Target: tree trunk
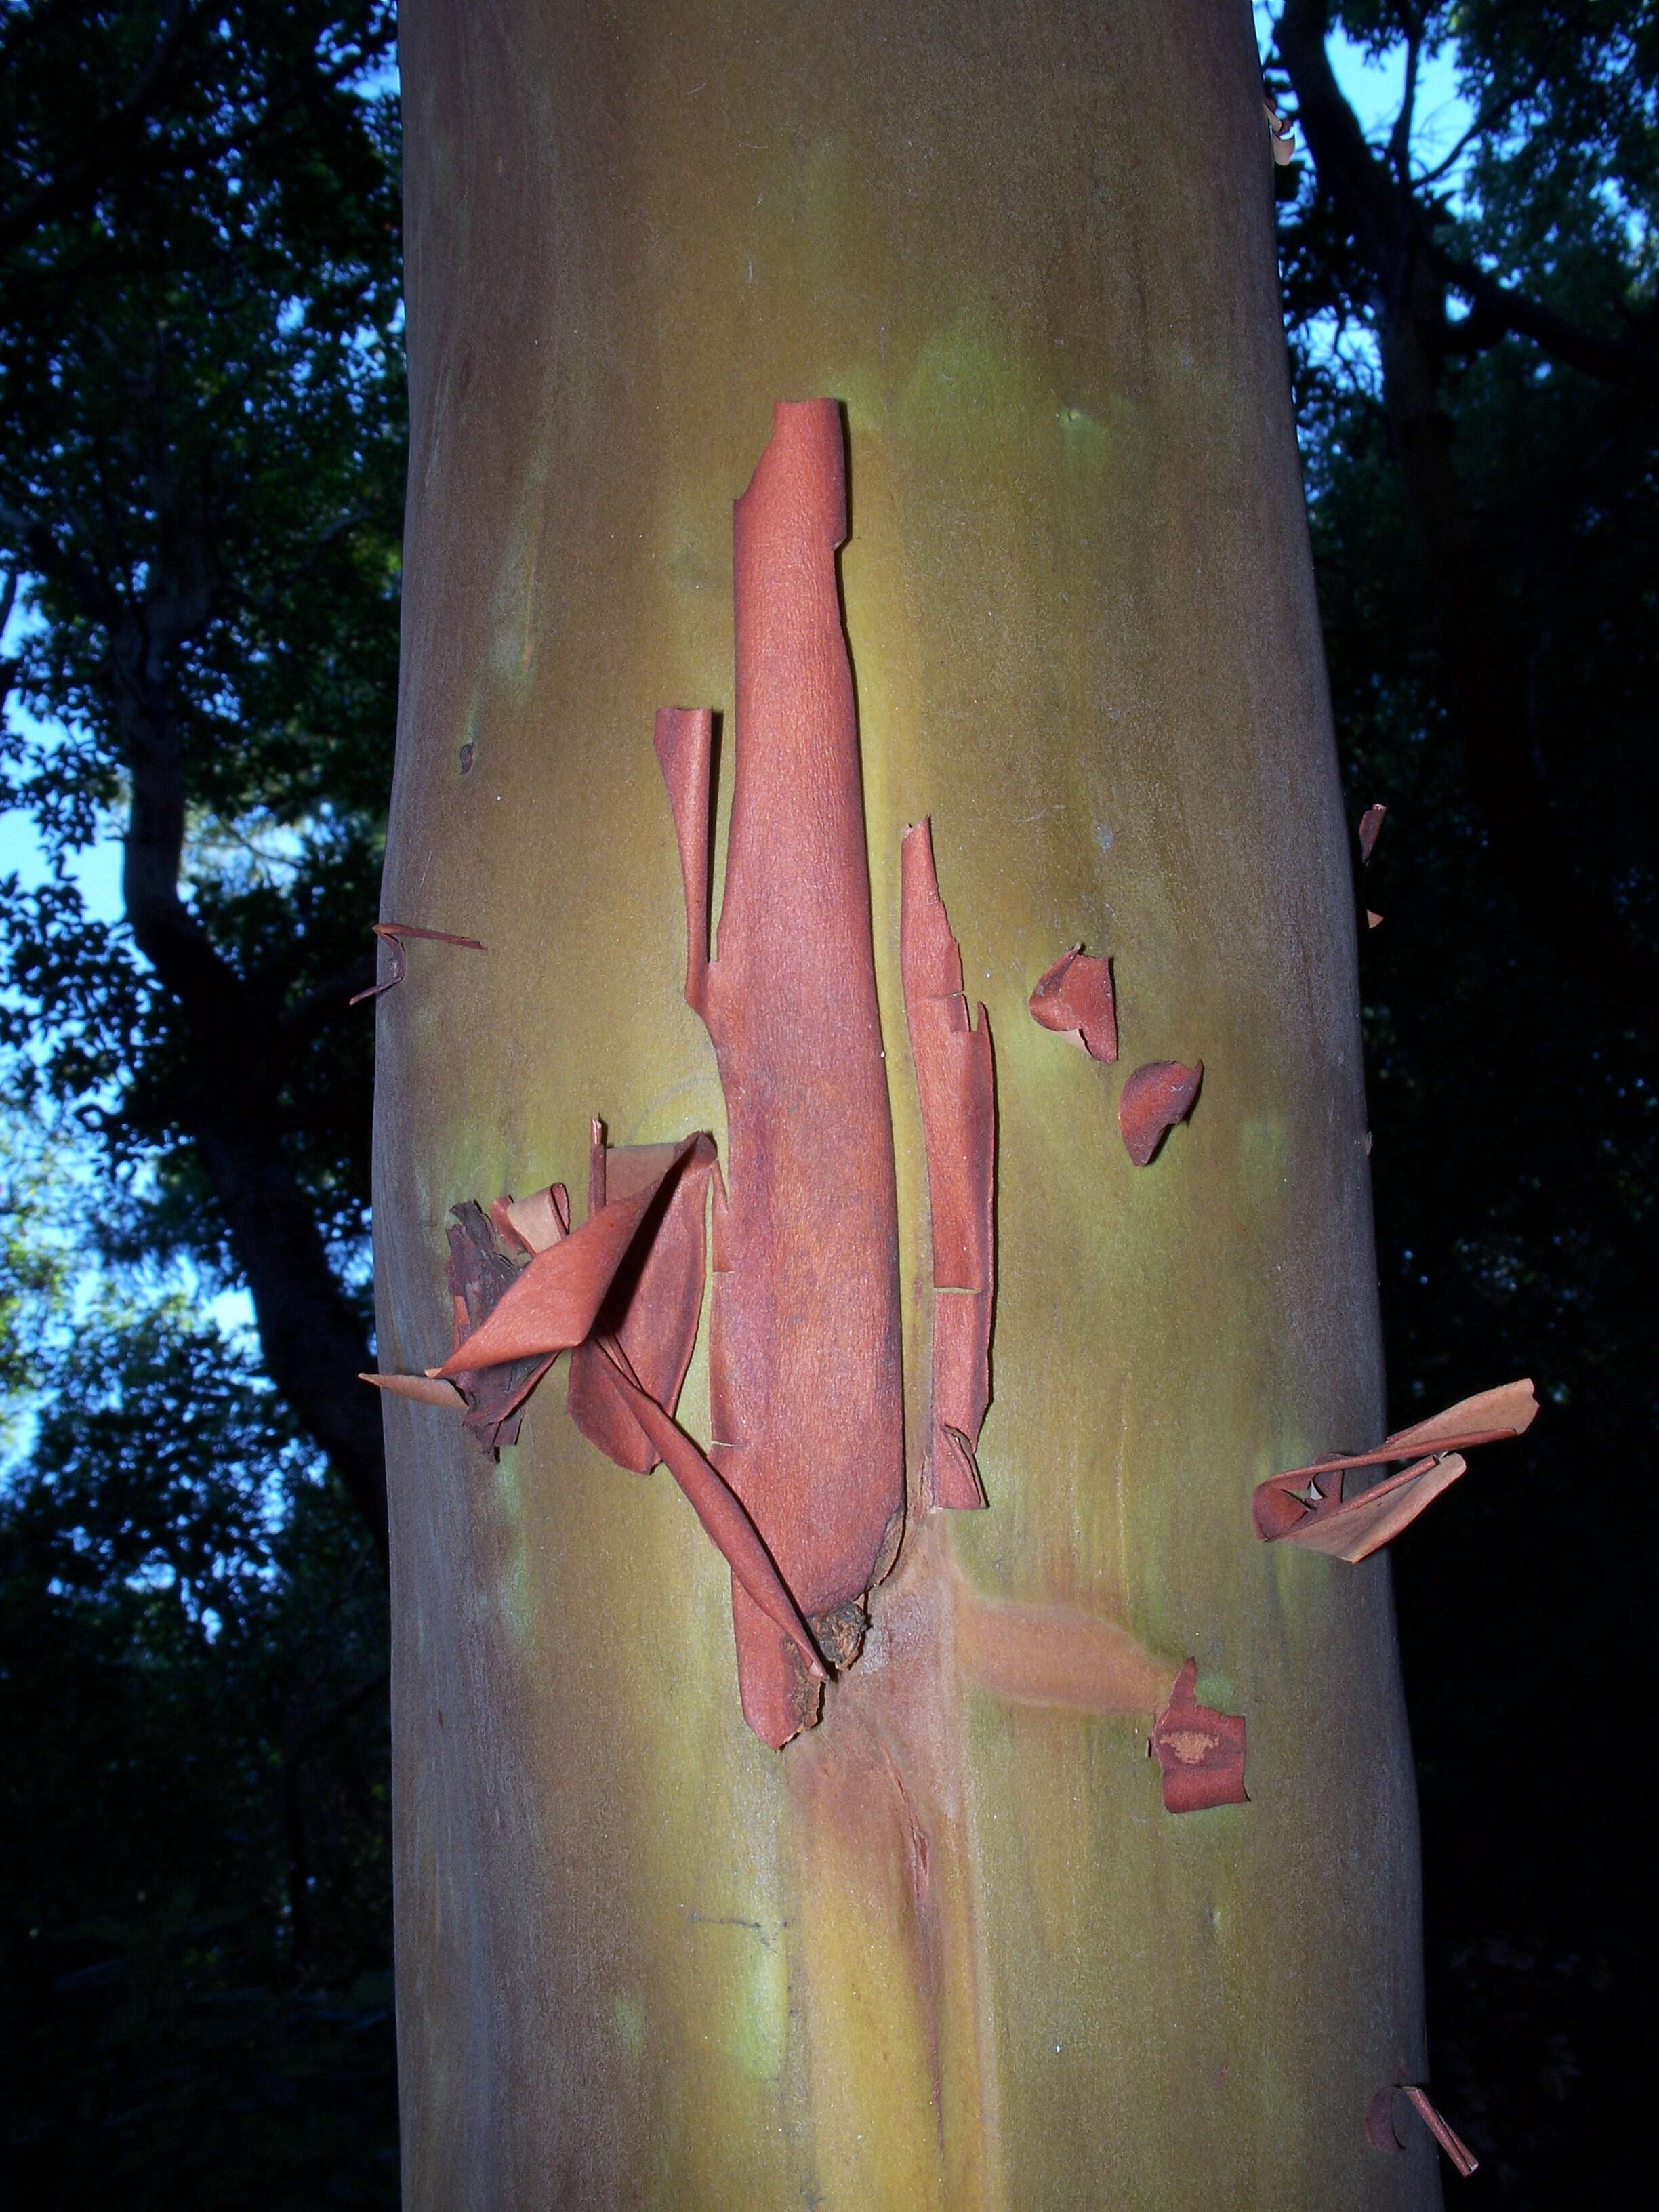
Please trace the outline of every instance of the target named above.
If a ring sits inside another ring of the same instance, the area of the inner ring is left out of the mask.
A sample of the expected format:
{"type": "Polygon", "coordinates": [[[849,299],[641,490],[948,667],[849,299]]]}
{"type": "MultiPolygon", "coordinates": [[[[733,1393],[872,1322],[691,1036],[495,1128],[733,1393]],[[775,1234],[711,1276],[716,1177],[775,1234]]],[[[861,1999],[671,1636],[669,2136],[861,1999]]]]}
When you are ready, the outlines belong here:
{"type": "MultiPolygon", "coordinates": [[[[450,1350],[446,1209],[584,1176],[591,1114],[623,1146],[712,1132],[734,1177],[715,1055],[682,994],[686,930],[674,825],[653,751],[653,710],[672,702],[724,710],[720,848],[733,754],[732,514],[772,435],[775,399],[843,402],[851,507],[840,580],[856,691],[878,999],[892,1119],[909,1520],[860,1655],[827,1689],[822,1721],[775,1752],[744,1723],[728,1576],[667,1474],[625,1474],[583,1440],[552,1377],[496,1465],[439,1408],[390,1400],[399,1995],[408,2203],[414,2206],[1424,2206],[1437,2201],[1432,2144],[1375,2151],[1363,2123],[1379,2087],[1422,2079],[1416,1820],[1385,1564],[1352,1567],[1253,1535],[1253,1484],[1319,1451],[1373,1443],[1383,1426],[1349,877],[1278,316],[1267,136],[1246,6],[857,3],[832,8],[407,0],[403,15],[413,416],[404,698],[383,917],[482,939],[486,952],[411,946],[407,981],[381,1000],[375,1197],[382,1368],[432,1367],[450,1350]],[[900,840],[928,815],[948,921],[995,1042],[998,1279],[980,1512],[926,1510],[933,1273],[923,1136],[900,972],[900,840]],[[1148,1733],[1188,1655],[1203,1704],[1246,1717],[1249,1802],[1167,1813],[1148,1733]],[[1030,1018],[1031,987],[1078,942],[1115,959],[1123,1061],[1103,1065],[1030,1018]],[[1202,1095],[1147,1168],[1132,1166],[1116,1126],[1123,1077],[1143,1060],[1204,1060],[1202,1095]]],[[[710,1444],[705,1328],[678,1418],[710,1444]]]]}

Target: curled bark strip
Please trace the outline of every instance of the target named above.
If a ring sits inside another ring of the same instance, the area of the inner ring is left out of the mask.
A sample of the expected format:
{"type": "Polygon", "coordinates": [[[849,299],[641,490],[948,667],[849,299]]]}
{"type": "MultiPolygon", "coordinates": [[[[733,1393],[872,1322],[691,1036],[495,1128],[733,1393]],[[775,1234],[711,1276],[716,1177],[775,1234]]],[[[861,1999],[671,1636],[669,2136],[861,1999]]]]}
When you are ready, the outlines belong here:
{"type": "Polygon", "coordinates": [[[1384,805],[1378,803],[1369,806],[1361,817],[1358,830],[1358,839],[1362,866],[1369,863],[1383,825],[1388,809],[1384,805]]]}
{"type": "Polygon", "coordinates": [[[1243,1782],[1246,1747],[1245,1717],[1222,1714],[1199,1704],[1195,1697],[1196,1661],[1189,1657],[1179,1673],[1167,1704],[1155,1714],[1148,1752],[1157,1758],[1161,1771],[1164,1805],[1169,1814],[1183,1814],[1221,1805],[1249,1802],[1243,1782]]]}
{"type": "Polygon", "coordinates": [[[1133,1164],[1143,1168],[1154,1158],[1167,1130],[1188,1116],[1197,1097],[1202,1081],[1203,1064],[1200,1060],[1189,1067],[1176,1061],[1157,1061],[1139,1066],[1127,1080],[1119,1101],[1118,1115],[1121,1135],[1133,1164]]]}
{"type": "Polygon", "coordinates": [[[1043,1028],[1062,1035],[1096,1060],[1115,1063],[1119,1054],[1111,963],[1106,958],[1084,954],[1080,945],[1066,952],[1045,971],[1031,992],[1029,1005],[1032,1018],[1043,1028]]]}
{"type": "Polygon", "coordinates": [[[1276,166],[1285,166],[1293,159],[1296,150],[1295,125],[1275,109],[1271,101],[1263,97],[1273,161],[1276,166]]]}
{"type": "Polygon", "coordinates": [[[601,1306],[667,1178],[696,1158],[706,1164],[713,1160],[712,1140],[696,1134],[665,1151],[666,1163],[642,1187],[605,1206],[577,1229],[519,1267],[489,1311],[445,1362],[429,1372],[448,1380],[467,1371],[568,1350],[582,1342],[592,1329],[601,1306]]]}
{"type": "MultiPolygon", "coordinates": [[[[817,1619],[860,1598],[893,1553],[890,1533],[903,1504],[895,1178],[871,933],[869,882],[852,684],[843,637],[835,555],[846,533],[843,435],[836,404],[815,400],[775,407],[772,437],[734,514],[735,772],[717,958],[705,960],[710,811],[708,718],[676,708],[659,714],[655,738],[675,818],[688,917],[687,996],[705,1021],[718,1060],[729,1115],[725,1201],[716,1196],[710,1342],[713,1461],[741,1500],[805,1616],[817,1619]]],[[[736,1592],[734,1620],[744,1712],[767,1741],[785,1741],[817,1706],[798,1646],[736,1592]]]]}
{"type": "Polygon", "coordinates": [[[647,1221],[635,1253],[611,1284],[592,1337],[572,1352],[567,1395],[567,1409],[582,1433],[621,1466],[643,1474],[659,1462],[655,1444],[611,1385],[604,1345],[615,1345],[644,1392],[671,1416],[676,1408],[691,1357],[702,1307],[705,1273],[704,1218],[713,1154],[695,1155],[674,1175],[672,1146],[607,1148],[601,1125],[596,1123],[590,1171],[591,1204],[594,1212],[649,1188],[665,1194],[659,1217],[647,1221]]]}
{"type": "Polygon", "coordinates": [[[1253,1493],[1252,1511],[1256,1532],[1263,1541],[1289,1540],[1357,1563],[1396,1535],[1466,1470],[1462,1452],[1524,1433],[1539,1412],[1532,1383],[1525,1378],[1465,1399],[1437,1415],[1394,1433],[1372,1452],[1336,1455],[1267,1478],[1253,1493]],[[1345,1472],[1408,1460],[1418,1463],[1344,1502],[1345,1472]]]}
{"type": "Polygon", "coordinates": [[[1479,2160],[1438,2112],[1422,2088],[1414,2085],[1401,2085],[1402,2094],[1418,2113],[1462,2178],[1470,2178],[1478,2168],[1479,2160]]]}
{"type": "Polygon", "coordinates": [[[382,995],[404,980],[407,969],[403,941],[409,937],[432,940],[477,950],[488,949],[477,939],[407,924],[373,924],[373,933],[390,946],[392,969],[386,980],[352,995],[347,1002],[349,1006],[382,995]]]}
{"type": "Polygon", "coordinates": [[[974,1453],[989,1397],[988,1353],[994,1291],[994,1197],[995,1126],[994,1073],[988,1014],[981,1005],[975,1030],[964,997],[961,955],[939,891],[928,820],[908,830],[902,844],[901,972],[922,1119],[932,1226],[933,1301],[931,1435],[925,1475],[926,1495],[935,1506],[972,1510],[986,1504],[974,1453]]]}
{"type": "Polygon", "coordinates": [[[359,1380],[392,1395],[459,1412],[465,1411],[466,1401],[456,1384],[418,1375],[359,1373],[359,1380]]]}

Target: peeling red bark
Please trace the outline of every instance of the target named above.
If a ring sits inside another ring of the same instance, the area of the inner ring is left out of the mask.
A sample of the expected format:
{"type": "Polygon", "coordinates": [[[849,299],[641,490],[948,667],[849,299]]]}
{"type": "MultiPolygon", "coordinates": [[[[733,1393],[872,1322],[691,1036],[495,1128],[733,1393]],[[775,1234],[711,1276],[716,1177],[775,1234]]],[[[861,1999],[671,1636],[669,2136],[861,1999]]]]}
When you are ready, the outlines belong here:
{"type": "Polygon", "coordinates": [[[1383,825],[1388,810],[1384,805],[1378,803],[1367,807],[1361,817],[1358,830],[1358,839],[1362,866],[1369,863],[1383,825]]]}
{"type": "Polygon", "coordinates": [[[1252,1514],[1256,1533],[1264,1541],[1288,1540],[1357,1564],[1402,1531],[1466,1469],[1462,1452],[1523,1433],[1539,1412],[1532,1382],[1525,1378],[1464,1400],[1435,1416],[1394,1433],[1371,1452],[1328,1457],[1268,1478],[1253,1492],[1252,1514]],[[1346,1472],[1405,1460],[1416,1462],[1346,1501],[1342,1494],[1346,1472]]]}
{"type": "MultiPolygon", "coordinates": [[[[693,1135],[675,1146],[657,1148],[660,1164],[641,1185],[592,1215],[580,1227],[537,1254],[520,1267],[496,1255],[511,1276],[449,1358],[430,1373],[447,1379],[520,1359],[542,1357],[580,1345],[592,1331],[605,1300],[669,1177],[695,1160],[706,1170],[714,1159],[713,1142],[705,1135],[693,1135]]],[[[489,1234],[482,1213],[474,1206],[480,1227],[489,1234]]]]}
{"type": "MultiPolygon", "coordinates": [[[[800,1607],[845,1658],[855,1651],[860,1601],[893,1559],[904,1503],[896,1269],[896,1197],[871,934],[868,870],[851,675],[845,652],[835,555],[846,533],[843,432],[835,402],[816,400],[775,406],[772,438],[734,514],[735,774],[717,959],[707,960],[710,723],[707,714],[665,709],[655,733],[679,843],[688,919],[687,999],[704,1018],[719,1063],[728,1115],[726,1196],[715,1195],[710,1344],[713,1461],[744,1503],[800,1607]]],[[[744,1710],[758,1735],[778,1747],[817,1715],[798,1650],[734,1587],[733,1606],[744,1710]]]]}
{"type": "Polygon", "coordinates": [[[1042,1027],[1062,1035],[1096,1060],[1115,1063],[1119,1054],[1111,963],[1106,958],[1085,954],[1080,945],[1066,952],[1045,971],[1032,991],[1028,1003],[1032,1018],[1042,1027]]]}
{"type": "Polygon", "coordinates": [[[1186,1118],[1196,1099],[1202,1081],[1203,1064],[1200,1060],[1189,1067],[1175,1061],[1157,1061],[1139,1066],[1127,1079],[1120,1097],[1118,1113],[1121,1132],[1133,1164],[1145,1167],[1156,1154],[1167,1130],[1186,1118]]]}
{"type": "Polygon", "coordinates": [[[995,1138],[994,1072],[988,1015],[982,1005],[974,1028],[964,994],[961,955],[939,891],[928,820],[908,830],[902,843],[902,969],[904,1000],[923,1125],[933,1242],[932,1429],[924,1474],[925,1495],[935,1506],[970,1510],[986,1504],[975,1453],[989,1395],[989,1347],[994,1292],[994,1186],[995,1138]]]}
{"type": "Polygon", "coordinates": [[[1199,1704],[1195,1697],[1196,1661],[1188,1657],[1177,1676],[1167,1705],[1156,1713],[1148,1751],[1157,1758],[1161,1771],[1164,1804],[1167,1813],[1182,1814],[1226,1804],[1249,1802],[1243,1780],[1246,1750],[1245,1717],[1222,1714],[1199,1704]]]}
{"type": "Polygon", "coordinates": [[[515,1442],[522,1404],[565,1348],[574,1352],[569,1408],[586,1434],[618,1463],[642,1473],[665,1464],[732,1571],[735,1587],[795,1654],[803,1681],[820,1683],[825,1669],[807,1626],[740,1500],[660,1401],[676,1402],[694,1343],[702,1285],[702,1206],[714,1150],[708,1136],[691,1136],[678,1145],[607,1150],[596,1121],[589,1176],[593,1207],[581,1230],[569,1234],[568,1198],[557,1184],[521,1205],[498,1199],[489,1217],[472,1201],[452,1209],[450,1278],[458,1346],[444,1366],[421,1376],[362,1375],[378,1389],[461,1411],[465,1426],[490,1450],[515,1442]],[[532,1257],[522,1264],[498,1248],[490,1224],[501,1218],[532,1257]],[[479,1344],[509,1347],[501,1359],[479,1363],[479,1344]],[[654,1389],[643,1382],[626,1345],[630,1338],[654,1389]]]}

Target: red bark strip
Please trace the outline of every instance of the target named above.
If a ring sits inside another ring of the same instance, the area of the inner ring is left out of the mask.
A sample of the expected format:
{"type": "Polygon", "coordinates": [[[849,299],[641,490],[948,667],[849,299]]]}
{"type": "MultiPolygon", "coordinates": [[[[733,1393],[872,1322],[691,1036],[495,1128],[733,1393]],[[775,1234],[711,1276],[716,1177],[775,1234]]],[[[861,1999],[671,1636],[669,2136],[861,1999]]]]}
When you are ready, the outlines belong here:
{"type": "Polygon", "coordinates": [[[1243,1780],[1246,1750],[1246,1725],[1244,1717],[1223,1715],[1196,1702],[1196,1660],[1188,1657],[1177,1677],[1167,1705],[1155,1714],[1148,1752],[1157,1758],[1161,1771],[1164,1805],[1169,1814],[1182,1814],[1227,1804],[1249,1802],[1243,1780]]]}
{"type": "Polygon", "coordinates": [[[1369,863],[1383,825],[1388,808],[1380,803],[1369,806],[1361,817],[1358,830],[1358,839],[1362,866],[1369,863]]]}
{"type": "MultiPolygon", "coordinates": [[[[727,1109],[726,1200],[716,1196],[710,1346],[714,1463],[741,1499],[799,1607],[847,1658],[860,1600],[893,1559],[904,1504],[894,1165],[872,948],[868,871],[853,695],[834,556],[846,533],[844,457],[839,409],[823,399],[775,406],[772,439],[734,514],[735,774],[717,959],[704,960],[710,802],[708,718],[680,709],[659,714],[656,737],[679,842],[688,918],[687,999],[702,1015],[717,1056],[727,1109]]],[[[799,1649],[737,1588],[732,1600],[744,1710],[759,1735],[779,1747],[817,1714],[799,1649]]]]}
{"type": "Polygon", "coordinates": [[[1266,1479],[1253,1493],[1252,1515],[1257,1534],[1264,1541],[1289,1540],[1356,1564],[1393,1539],[1466,1470],[1462,1452],[1525,1432],[1539,1412],[1531,1381],[1526,1378],[1473,1396],[1429,1419],[1394,1433],[1372,1452],[1327,1458],[1266,1479]],[[1346,1501],[1342,1495],[1346,1472],[1407,1460],[1417,1463],[1346,1501]]]}
{"type": "Polygon", "coordinates": [[[480,940],[406,924],[373,924],[373,933],[390,946],[392,963],[391,972],[385,981],[352,995],[346,1003],[352,1005],[375,998],[390,990],[404,980],[407,969],[403,939],[413,938],[438,941],[471,949],[486,950],[480,940]]]}
{"type": "Polygon", "coordinates": [[[1030,1012],[1040,1026],[1062,1035],[1097,1061],[1115,1062],[1119,1055],[1114,988],[1109,960],[1084,954],[1080,945],[1064,954],[1043,973],[1030,995],[1030,1012]]]}
{"type": "Polygon", "coordinates": [[[931,1437],[923,1482],[928,1502],[941,1508],[973,1509],[986,1504],[975,1454],[989,1395],[988,1354],[994,1291],[994,1198],[995,1127],[994,1073],[988,1015],[982,1005],[974,1028],[964,994],[961,955],[939,891],[928,820],[911,827],[903,838],[901,938],[903,994],[922,1116],[932,1226],[933,1285],[931,1437]]]}
{"type": "Polygon", "coordinates": [[[1139,1066],[1127,1080],[1120,1097],[1118,1112],[1121,1133],[1133,1164],[1142,1167],[1151,1164],[1168,1129],[1186,1118],[1197,1097],[1202,1079],[1203,1064],[1200,1060],[1189,1067],[1176,1061],[1157,1061],[1139,1066]]]}

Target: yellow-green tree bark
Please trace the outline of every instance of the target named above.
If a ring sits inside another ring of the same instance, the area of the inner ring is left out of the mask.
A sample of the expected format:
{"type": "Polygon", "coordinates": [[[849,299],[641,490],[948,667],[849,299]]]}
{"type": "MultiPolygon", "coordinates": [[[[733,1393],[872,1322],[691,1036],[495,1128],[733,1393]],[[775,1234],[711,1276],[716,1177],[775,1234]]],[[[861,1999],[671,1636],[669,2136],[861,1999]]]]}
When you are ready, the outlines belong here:
{"type": "MultiPolygon", "coordinates": [[[[554,1376],[496,1466],[435,1408],[391,1403],[398,1998],[408,2201],[412,2206],[1423,2207],[1437,2201],[1431,2145],[1376,2153],[1362,2130],[1372,2092],[1422,2074],[1415,1814],[1384,1562],[1356,1568],[1254,1539],[1255,1482],[1382,1427],[1350,884],[1278,315],[1267,131],[1244,0],[763,4],[763,0],[404,0],[412,452],[402,714],[383,917],[481,938],[485,953],[420,945],[379,1011],[376,1231],[381,1366],[419,1369],[449,1350],[443,1221],[453,1202],[584,1179],[590,1114],[622,1145],[724,1129],[713,1053],[685,1004],[679,863],[651,740],[659,703],[731,705],[731,517],[785,397],[845,403],[852,501],[842,583],[859,704],[878,974],[896,1144],[909,1455],[927,1437],[931,1295],[923,1152],[899,982],[899,838],[931,814],[942,893],[997,1053],[999,1273],[983,1513],[915,1516],[859,1664],[830,1688],[822,1726],[775,1754],[749,1734],[737,1705],[726,1571],[667,1477],[623,1474],[576,1434],[554,1376]],[[1146,1749],[1152,1709],[1190,1653],[1204,1702],[1248,1717],[1249,1804],[1170,1817],[1146,1749]],[[1115,960],[1123,1059],[1107,1068],[1031,1022],[1025,999],[1042,970],[1077,941],[1115,960]],[[1114,1118],[1122,1075],[1143,1060],[1204,1059],[1201,1101],[1149,1169],[1131,1167],[1114,1118]]],[[[708,1439],[701,1349],[681,1419],[708,1439]]]]}

